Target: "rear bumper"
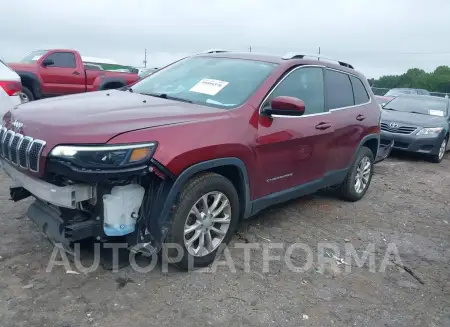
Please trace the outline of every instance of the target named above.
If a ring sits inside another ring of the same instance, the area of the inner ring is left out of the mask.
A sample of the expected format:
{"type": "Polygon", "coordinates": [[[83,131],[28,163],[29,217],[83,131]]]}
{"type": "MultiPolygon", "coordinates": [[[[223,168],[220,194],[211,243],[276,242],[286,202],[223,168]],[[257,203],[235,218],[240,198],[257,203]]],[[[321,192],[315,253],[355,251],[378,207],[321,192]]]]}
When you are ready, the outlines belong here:
{"type": "Polygon", "coordinates": [[[428,154],[437,154],[440,146],[445,135],[426,135],[420,136],[413,134],[406,135],[381,131],[381,140],[394,140],[393,149],[411,152],[421,153],[428,154]]]}
{"type": "Polygon", "coordinates": [[[24,188],[37,198],[57,206],[73,209],[76,209],[79,202],[89,200],[94,198],[96,193],[94,187],[90,185],[78,184],[80,185],[70,185],[61,187],[48,183],[44,181],[27,175],[16,169],[7,162],[1,159],[0,160],[0,165],[8,176],[13,180],[16,185],[24,188]]]}

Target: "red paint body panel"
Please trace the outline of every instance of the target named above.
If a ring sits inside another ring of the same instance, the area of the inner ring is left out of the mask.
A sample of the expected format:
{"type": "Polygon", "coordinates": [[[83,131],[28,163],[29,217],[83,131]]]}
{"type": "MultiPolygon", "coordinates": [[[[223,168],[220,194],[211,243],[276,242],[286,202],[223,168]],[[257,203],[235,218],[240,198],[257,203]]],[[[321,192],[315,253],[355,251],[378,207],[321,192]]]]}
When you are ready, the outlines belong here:
{"type": "Polygon", "coordinates": [[[218,56],[271,61],[279,64],[275,71],[241,107],[229,110],[169,100],[123,91],[107,91],[53,98],[25,104],[3,117],[7,128],[12,128],[11,123],[15,118],[23,124],[23,134],[47,141],[41,160],[41,167],[45,167],[46,157],[53,147],[59,144],[119,144],[156,141],[158,145],[154,158],[177,176],[187,168],[197,163],[217,158],[232,157],[241,159],[247,168],[252,200],[299,185],[324,178],[327,173],[344,169],[349,167],[361,141],[367,134],[379,134],[379,119],[381,112],[372,93],[370,103],[344,110],[334,110],[323,114],[310,116],[269,118],[259,113],[259,107],[268,93],[287,70],[296,65],[321,65],[357,75],[353,69],[307,60],[283,60],[270,56],[241,55],[225,53],[218,56]],[[330,123],[330,128],[322,130],[315,128],[319,123],[330,123]],[[290,174],[288,178],[276,178],[290,174]],[[358,119],[362,114],[365,119],[358,119]]]}
{"type": "Polygon", "coordinates": [[[80,54],[76,51],[67,49],[51,49],[34,63],[29,64],[19,63],[13,63],[7,64],[13,69],[19,73],[31,73],[38,79],[41,92],[44,97],[56,95],[67,95],[99,90],[102,82],[106,79],[117,79],[125,82],[125,84],[129,85],[137,81],[139,78],[137,74],[118,72],[95,70],[85,70],[80,54]],[[42,63],[47,57],[56,52],[65,52],[74,53],[76,64],[76,68],[54,67],[48,67],[42,66],[42,63]]]}

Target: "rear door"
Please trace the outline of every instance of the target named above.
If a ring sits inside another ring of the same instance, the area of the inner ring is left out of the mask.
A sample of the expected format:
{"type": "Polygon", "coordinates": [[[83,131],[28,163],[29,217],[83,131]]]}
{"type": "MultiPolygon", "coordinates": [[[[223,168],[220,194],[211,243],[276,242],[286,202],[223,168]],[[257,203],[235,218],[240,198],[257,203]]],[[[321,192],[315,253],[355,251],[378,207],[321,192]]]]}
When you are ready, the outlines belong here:
{"type": "Polygon", "coordinates": [[[71,94],[85,92],[85,78],[84,67],[77,67],[75,55],[73,52],[52,52],[40,61],[50,58],[54,63],[51,65],[45,66],[39,65],[39,73],[43,81],[42,91],[45,96],[50,96],[71,94]]]}
{"type": "Polygon", "coordinates": [[[330,158],[327,169],[331,171],[339,171],[348,168],[351,164],[352,160],[359,145],[367,130],[365,126],[367,113],[365,111],[365,105],[370,102],[370,98],[361,80],[356,76],[345,73],[345,72],[332,69],[326,69],[325,74],[325,88],[326,108],[330,111],[335,128],[334,132],[333,145],[330,152],[330,158]]]}
{"type": "Polygon", "coordinates": [[[286,74],[283,78],[268,95],[261,106],[263,108],[270,105],[272,99],[278,96],[289,96],[298,98],[304,101],[306,109],[305,114],[299,117],[277,115],[271,118],[260,115],[255,146],[257,168],[259,179],[255,188],[255,199],[263,196],[281,191],[313,181],[320,181],[325,173],[325,166],[328,159],[333,132],[333,127],[324,106],[324,94],[323,71],[321,67],[305,67],[296,68],[286,74]]]}

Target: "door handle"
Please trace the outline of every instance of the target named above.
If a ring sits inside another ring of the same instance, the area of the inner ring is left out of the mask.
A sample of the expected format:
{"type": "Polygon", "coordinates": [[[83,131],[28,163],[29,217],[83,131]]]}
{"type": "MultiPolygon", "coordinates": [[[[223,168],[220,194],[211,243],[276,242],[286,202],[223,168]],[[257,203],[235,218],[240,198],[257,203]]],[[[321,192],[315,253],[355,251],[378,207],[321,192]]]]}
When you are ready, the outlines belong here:
{"type": "Polygon", "coordinates": [[[315,126],[316,129],[323,130],[327,129],[331,127],[331,124],[330,123],[322,122],[315,126]]]}
{"type": "Polygon", "coordinates": [[[80,75],[80,73],[76,71],[72,73],[74,74],[72,75],[80,75]]]}
{"type": "Polygon", "coordinates": [[[366,117],[364,115],[360,114],[358,115],[357,115],[356,119],[359,121],[363,121],[366,117]]]}

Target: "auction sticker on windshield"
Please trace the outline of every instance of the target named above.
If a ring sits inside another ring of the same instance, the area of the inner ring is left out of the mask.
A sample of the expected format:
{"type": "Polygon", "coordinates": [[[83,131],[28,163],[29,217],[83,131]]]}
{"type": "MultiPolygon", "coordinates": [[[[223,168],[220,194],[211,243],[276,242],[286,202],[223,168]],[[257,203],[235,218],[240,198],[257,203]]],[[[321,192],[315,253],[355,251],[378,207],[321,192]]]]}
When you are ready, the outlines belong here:
{"type": "Polygon", "coordinates": [[[429,114],[432,115],[439,116],[443,117],[444,116],[444,112],[440,110],[429,110],[429,114]]]}
{"type": "Polygon", "coordinates": [[[42,56],[43,55],[39,55],[35,56],[30,60],[35,61],[36,61],[40,59],[42,56]]]}
{"type": "Polygon", "coordinates": [[[194,92],[201,93],[213,96],[220,92],[221,90],[229,84],[229,82],[219,80],[211,79],[203,79],[195,85],[189,91],[194,92]]]}

